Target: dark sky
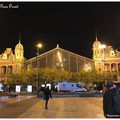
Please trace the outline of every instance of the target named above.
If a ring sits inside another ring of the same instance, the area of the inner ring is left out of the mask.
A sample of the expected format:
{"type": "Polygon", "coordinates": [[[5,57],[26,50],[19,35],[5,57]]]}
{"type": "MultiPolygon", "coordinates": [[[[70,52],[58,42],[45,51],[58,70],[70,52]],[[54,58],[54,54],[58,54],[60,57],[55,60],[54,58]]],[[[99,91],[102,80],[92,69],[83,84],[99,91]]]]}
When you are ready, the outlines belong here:
{"type": "MultiPolygon", "coordinates": [[[[18,42],[19,36],[19,32],[21,32],[22,36],[22,43],[24,46],[25,52],[25,56],[27,59],[32,57],[36,55],[36,51],[35,44],[37,44],[40,40],[44,44],[44,48],[41,50],[41,54],[42,53],[51,49],[55,48],[57,44],[59,44],[61,48],[68,50],[87,57],[92,58],[92,45],[95,40],[95,29],[97,29],[98,39],[102,42],[112,46],[116,49],[120,49],[120,3],[105,3],[93,2],[89,3],[85,2],[86,3],[80,2],[69,2],[64,3],[60,2],[49,2],[51,3],[45,2],[46,3],[40,2],[35,2],[27,3],[29,2],[21,3],[23,2],[16,3],[12,2],[13,5],[19,5],[19,9],[6,9],[0,8],[0,54],[4,51],[6,47],[11,47],[14,49],[15,46],[18,42]]],[[[0,4],[7,5],[8,7],[9,3],[3,3],[1,2],[0,4]]]]}

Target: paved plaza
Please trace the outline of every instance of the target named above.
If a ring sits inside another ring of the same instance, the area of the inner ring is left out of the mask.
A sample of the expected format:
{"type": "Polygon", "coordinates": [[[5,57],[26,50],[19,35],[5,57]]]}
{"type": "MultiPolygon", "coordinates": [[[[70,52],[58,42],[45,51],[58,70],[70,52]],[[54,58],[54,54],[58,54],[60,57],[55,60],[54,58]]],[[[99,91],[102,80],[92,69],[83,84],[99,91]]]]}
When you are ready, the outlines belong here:
{"type": "Polygon", "coordinates": [[[8,101],[0,101],[1,105],[4,104],[4,106],[1,106],[0,109],[0,118],[104,118],[102,108],[102,97],[82,97],[64,98],[53,98],[49,100],[49,109],[44,109],[44,103],[45,101],[40,98],[38,98],[35,96],[33,97],[24,97],[21,99],[15,99],[15,98],[7,100],[8,101]]]}

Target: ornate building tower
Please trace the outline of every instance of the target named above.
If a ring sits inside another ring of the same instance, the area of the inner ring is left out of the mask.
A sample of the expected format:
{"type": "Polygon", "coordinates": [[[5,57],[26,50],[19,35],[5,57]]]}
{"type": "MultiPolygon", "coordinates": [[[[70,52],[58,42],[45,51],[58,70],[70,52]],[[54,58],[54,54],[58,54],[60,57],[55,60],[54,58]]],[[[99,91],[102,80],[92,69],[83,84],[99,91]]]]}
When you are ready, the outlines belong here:
{"type": "Polygon", "coordinates": [[[104,74],[108,73],[112,73],[113,75],[113,80],[115,81],[120,80],[120,52],[117,50],[115,50],[111,47],[113,46],[108,46],[107,44],[107,46],[100,43],[97,39],[97,36],[96,39],[94,43],[93,44],[93,59],[95,67],[95,68],[97,71],[104,72],[104,74]]]}
{"type": "Polygon", "coordinates": [[[21,40],[19,37],[19,42],[15,47],[14,53],[15,51],[14,55],[12,49],[13,48],[5,48],[7,49],[3,52],[5,53],[0,54],[0,82],[7,82],[7,81],[12,75],[13,74],[20,73],[23,69],[24,71],[24,59],[25,61],[24,54],[24,49],[22,43],[21,45],[21,40]]]}
{"type": "Polygon", "coordinates": [[[105,49],[101,49],[100,46],[102,45],[98,40],[96,36],[96,39],[94,43],[93,44],[93,60],[95,65],[95,69],[99,71],[104,71],[104,67],[105,57],[105,49]]]}
{"type": "Polygon", "coordinates": [[[19,37],[19,42],[15,47],[15,59],[19,60],[23,60],[24,58],[24,49],[22,44],[21,43],[21,39],[19,37]]]}
{"type": "Polygon", "coordinates": [[[25,60],[24,55],[24,48],[22,44],[21,43],[21,36],[19,36],[19,43],[15,46],[15,50],[14,51],[15,55],[14,55],[16,63],[14,65],[14,73],[17,73],[22,71],[24,67],[24,58],[25,60]]]}

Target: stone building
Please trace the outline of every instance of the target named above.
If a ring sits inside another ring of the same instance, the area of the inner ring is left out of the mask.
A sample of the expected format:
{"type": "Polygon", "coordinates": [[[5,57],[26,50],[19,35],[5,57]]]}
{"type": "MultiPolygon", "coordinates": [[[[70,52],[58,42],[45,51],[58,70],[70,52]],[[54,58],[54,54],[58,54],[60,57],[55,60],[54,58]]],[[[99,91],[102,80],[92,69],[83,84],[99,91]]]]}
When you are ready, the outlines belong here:
{"type": "Polygon", "coordinates": [[[93,60],[95,65],[95,69],[102,72],[106,73],[111,72],[113,74],[114,80],[115,81],[120,80],[120,52],[117,50],[115,50],[111,47],[113,46],[103,45],[96,37],[96,40],[93,44],[93,60]]]}
{"type": "Polygon", "coordinates": [[[22,46],[20,39],[19,42],[15,47],[14,53],[13,54],[12,48],[5,48],[7,49],[3,52],[5,53],[0,54],[0,82],[6,82],[7,78],[12,77],[10,76],[14,73],[18,73],[22,71],[24,66],[24,51],[23,44],[22,46]]]}
{"type": "Polygon", "coordinates": [[[63,70],[75,73],[75,72],[79,72],[81,70],[90,70],[95,68],[97,70],[106,73],[112,73],[114,76],[114,80],[120,80],[120,52],[117,50],[115,50],[111,47],[113,46],[109,46],[99,47],[104,44],[102,44],[99,40],[98,42],[97,37],[95,41],[93,44],[93,60],[89,58],[79,55],[64,49],[60,48],[58,44],[57,47],[51,50],[34,57],[28,60],[25,60],[24,55],[24,48],[19,39],[19,43],[15,46],[14,52],[13,54],[12,48],[5,48],[7,49],[3,52],[5,53],[0,54],[0,81],[4,82],[8,79],[7,78],[11,77],[13,73],[18,73],[25,69],[28,70],[32,68],[46,68],[44,67],[61,69],[63,70]]]}
{"type": "Polygon", "coordinates": [[[39,55],[36,57],[34,57],[30,59],[25,62],[25,66],[26,70],[28,70],[32,68],[46,68],[44,67],[52,68],[56,68],[71,72],[77,72],[81,70],[90,70],[92,69],[94,64],[93,65],[93,60],[89,58],[85,57],[82,56],[66,50],[59,47],[59,45],[57,45],[57,47],[49,51],[39,55]]]}

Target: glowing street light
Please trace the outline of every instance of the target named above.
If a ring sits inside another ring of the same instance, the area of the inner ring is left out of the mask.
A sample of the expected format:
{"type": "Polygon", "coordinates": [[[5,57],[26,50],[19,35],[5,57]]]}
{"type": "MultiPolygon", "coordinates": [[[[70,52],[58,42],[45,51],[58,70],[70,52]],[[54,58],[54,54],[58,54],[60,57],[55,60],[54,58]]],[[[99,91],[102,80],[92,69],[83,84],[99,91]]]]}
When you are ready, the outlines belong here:
{"type": "Polygon", "coordinates": [[[37,46],[37,48],[42,48],[43,46],[40,42],[37,46]]]}
{"type": "MultiPolygon", "coordinates": [[[[39,48],[40,50],[43,46],[42,43],[39,43],[35,46],[37,46],[37,54],[36,59],[38,57],[39,53],[39,48]]],[[[37,69],[38,67],[38,59],[37,61],[37,69]]]]}
{"type": "Polygon", "coordinates": [[[100,45],[99,46],[100,49],[105,49],[106,47],[106,45],[104,44],[102,44],[100,45]]]}
{"type": "Polygon", "coordinates": [[[39,85],[38,80],[38,72],[39,64],[38,60],[39,50],[43,47],[42,43],[38,43],[36,46],[37,48],[36,61],[37,72],[36,76],[37,80],[36,82],[38,82],[36,84],[38,88],[38,83],[39,85]]]}
{"type": "Polygon", "coordinates": [[[40,50],[43,46],[42,43],[39,43],[36,45],[37,49],[37,57],[39,54],[39,48],[40,50]]]}

